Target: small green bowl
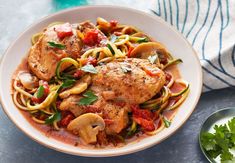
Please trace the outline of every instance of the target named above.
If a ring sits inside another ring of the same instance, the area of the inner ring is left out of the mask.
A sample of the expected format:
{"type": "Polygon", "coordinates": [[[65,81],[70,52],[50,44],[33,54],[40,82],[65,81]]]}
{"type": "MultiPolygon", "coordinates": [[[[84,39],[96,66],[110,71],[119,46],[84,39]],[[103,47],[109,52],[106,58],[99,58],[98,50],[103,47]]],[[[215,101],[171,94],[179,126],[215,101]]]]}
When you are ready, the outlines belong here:
{"type": "Polygon", "coordinates": [[[227,123],[227,121],[235,116],[235,107],[229,107],[217,111],[211,114],[204,122],[201,127],[201,129],[199,135],[199,144],[202,151],[204,155],[208,160],[208,161],[212,163],[216,163],[217,161],[209,157],[206,152],[202,146],[201,139],[201,134],[204,132],[209,132],[215,124],[222,124],[227,123]],[[223,122],[223,123],[220,122],[224,121],[223,122]]]}

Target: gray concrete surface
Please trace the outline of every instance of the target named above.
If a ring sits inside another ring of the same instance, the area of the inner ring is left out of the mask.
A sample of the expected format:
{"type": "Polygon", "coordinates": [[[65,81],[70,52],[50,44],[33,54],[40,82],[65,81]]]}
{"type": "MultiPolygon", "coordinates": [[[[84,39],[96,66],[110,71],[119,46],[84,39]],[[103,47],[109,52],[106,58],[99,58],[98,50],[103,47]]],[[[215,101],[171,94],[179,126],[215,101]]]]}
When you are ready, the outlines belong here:
{"type": "MultiPolygon", "coordinates": [[[[232,106],[235,106],[235,89],[228,88],[226,89],[214,91],[202,94],[200,101],[193,114],[183,127],[172,136],[163,142],[151,148],[134,154],[110,158],[87,158],[65,154],[49,149],[35,142],[22,133],[7,117],[1,107],[0,112],[0,163],[49,163],[72,162],[81,163],[86,162],[93,163],[97,162],[102,163],[110,162],[114,163],[119,162],[131,162],[140,163],[147,162],[178,163],[194,163],[207,162],[200,150],[198,143],[198,135],[201,124],[211,113],[221,108],[232,106]]],[[[42,17],[49,14],[55,7],[53,1],[41,0],[40,1],[34,0],[30,1],[24,0],[7,0],[9,1],[0,0],[0,54],[2,55],[4,51],[12,40],[24,29],[33,22],[42,17]]]]}

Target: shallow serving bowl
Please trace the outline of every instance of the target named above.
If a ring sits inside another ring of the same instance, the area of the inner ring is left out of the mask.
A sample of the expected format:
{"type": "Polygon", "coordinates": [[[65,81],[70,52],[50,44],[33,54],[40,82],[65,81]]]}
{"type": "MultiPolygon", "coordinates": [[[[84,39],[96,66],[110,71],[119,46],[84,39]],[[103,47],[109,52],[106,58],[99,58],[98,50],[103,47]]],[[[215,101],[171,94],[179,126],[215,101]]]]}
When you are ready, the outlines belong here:
{"type": "Polygon", "coordinates": [[[63,152],[76,155],[85,156],[95,156],[104,157],[122,155],[139,151],[159,143],[171,135],[185,123],[193,111],[200,97],[202,85],[202,73],[200,63],[194,50],[181,34],[171,27],[160,18],[156,16],[149,15],[140,11],[128,8],[111,6],[87,6],[85,7],[80,7],[67,10],[54,14],[40,20],[36,23],[32,25],[19,36],[10,46],[5,53],[0,66],[0,96],[2,105],[7,115],[16,125],[19,128],[26,134],[34,140],[50,148],[63,152]],[[74,23],[86,20],[90,20],[95,23],[97,17],[102,17],[108,20],[114,19],[119,21],[120,23],[125,24],[134,25],[165,45],[175,58],[181,58],[184,62],[178,66],[183,79],[184,79],[190,83],[190,93],[187,99],[180,107],[178,112],[173,120],[172,124],[169,128],[165,129],[156,135],[148,137],[137,142],[130,143],[123,147],[111,149],[85,149],[73,146],[56,140],[52,138],[49,138],[33,127],[32,127],[15,106],[12,100],[11,93],[11,78],[13,73],[26,55],[31,45],[30,39],[33,34],[38,32],[52,22],[58,21],[74,23]]]}

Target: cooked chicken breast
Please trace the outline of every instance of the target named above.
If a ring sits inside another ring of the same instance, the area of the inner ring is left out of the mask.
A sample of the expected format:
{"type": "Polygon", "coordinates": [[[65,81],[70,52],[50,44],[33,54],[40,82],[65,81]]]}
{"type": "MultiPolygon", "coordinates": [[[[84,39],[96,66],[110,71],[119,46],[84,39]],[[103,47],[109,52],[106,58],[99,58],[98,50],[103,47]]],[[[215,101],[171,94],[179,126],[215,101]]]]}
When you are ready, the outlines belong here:
{"type": "Polygon", "coordinates": [[[122,62],[115,61],[101,66],[97,66],[98,73],[92,76],[92,80],[91,85],[89,89],[93,91],[98,97],[98,100],[94,104],[87,106],[82,106],[78,105],[81,96],[77,95],[73,95],[63,100],[60,106],[60,110],[69,110],[76,116],[80,115],[87,112],[96,112],[102,115],[103,118],[109,120],[110,122],[106,127],[106,134],[112,134],[119,133],[127,126],[128,122],[128,112],[131,104],[140,104],[150,99],[160,91],[163,86],[165,82],[165,76],[163,71],[157,68],[156,64],[151,64],[147,59],[141,59],[132,58],[123,60],[122,62]],[[145,70],[146,66],[149,69],[154,69],[157,73],[153,76],[148,75],[145,70]]]}
{"type": "MultiPolygon", "coordinates": [[[[163,71],[157,68],[155,64],[152,64],[146,59],[129,58],[122,62],[111,62],[105,65],[97,67],[98,73],[92,77],[92,84],[93,88],[96,92],[100,90],[105,91],[109,91],[109,95],[111,96],[115,95],[114,100],[124,101],[131,104],[140,104],[150,99],[160,91],[163,86],[165,82],[165,76],[163,71]],[[145,69],[153,69],[158,73],[154,76],[151,76],[146,73],[145,69]]],[[[104,92],[103,96],[108,93],[104,92]]],[[[106,98],[108,97],[103,97],[106,98]]]]}
{"type": "MultiPolygon", "coordinates": [[[[55,75],[55,72],[57,64],[62,58],[66,57],[70,57],[76,59],[89,48],[93,48],[87,46],[83,44],[83,41],[81,37],[77,35],[77,31],[81,32],[83,36],[89,31],[94,30],[98,31],[99,34],[102,39],[102,40],[100,44],[95,45],[98,46],[105,46],[102,42],[106,42],[104,41],[107,40],[106,36],[100,31],[97,29],[95,25],[90,22],[84,22],[80,24],[75,24],[71,25],[72,29],[72,35],[67,36],[63,38],[58,37],[58,34],[56,30],[65,24],[59,25],[55,25],[46,29],[43,33],[42,37],[40,37],[39,41],[34,45],[31,48],[29,52],[28,59],[28,63],[29,67],[38,78],[48,81],[49,80],[55,75]],[[64,49],[55,48],[50,46],[47,42],[53,42],[57,44],[59,44],[66,45],[64,49]]],[[[63,64],[61,68],[61,72],[62,71],[70,65],[66,64],[63,64]]]]}
{"type": "MultiPolygon", "coordinates": [[[[80,39],[76,36],[76,31],[74,25],[73,28],[73,35],[69,36],[66,37],[61,40],[58,36],[56,30],[55,32],[55,28],[59,27],[61,25],[57,25],[50,27],[45,30],[42,36],[36,44],[32,46],[29,52],[28,61],[28,63],[29,67],[38,78],[48,81],[49,80],[55,75],[55,72],[57,64],[62,58],[67,57],[77,58],[81,49],[82,44],[80,39]],[[49,46],[48,42],[54,42],[60,44],[66,45],[65,49],[60,49],[54,48],[49,46]]],[[[62,65],[61,70],[65,69],[68,65],[62,65]]]]}

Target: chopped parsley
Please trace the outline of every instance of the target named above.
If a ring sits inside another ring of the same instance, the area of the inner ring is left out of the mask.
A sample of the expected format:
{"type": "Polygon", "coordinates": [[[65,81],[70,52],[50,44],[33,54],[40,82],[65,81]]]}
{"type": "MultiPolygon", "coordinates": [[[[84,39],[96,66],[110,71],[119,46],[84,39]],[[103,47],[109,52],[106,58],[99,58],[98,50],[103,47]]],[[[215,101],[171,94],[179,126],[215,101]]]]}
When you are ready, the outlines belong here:
{"type": "Polygon", "coordinates": [[[53,114],[45,120],[45,124],[52,124],[53,122],[57,122],[61,120],[61,113],[59,112],[57,112],[53,114]]]}
{"type": "Polygon", "coordinates": [[[89,105],[96,101],[98,98],[91,90],[86,91],[83,95],[83,98],[80,99],[78,103],[78,105],[89,105]]]}
{"type": "Polygon", "coordinates": [[[166,117],[163,116],[163,121],[165,125],[166,128],[169,128],[171,124],[171,120],[170,122],[166,117]]]}
{"type": "Polygon", "coordinates": [[[63,89],[66,88],[72,87],[75,83],[77,81],[74,79],[68,79],[64,80],[63,84],[61,86],[63,89]]]}
{"type": "Polygon", "coordinates": [[[48,44],[50,47],[61,49],[61,50],[65,49],[66,46],[62,44],[57,43],[49,41],[48,44]]]}
{"type": "Polygon", "coordinates": [[[41,86],[39,86],[36,96],[38,98],[39,98],[43,97],[44,93],[44,88],[41,84],[41,86]]]}

